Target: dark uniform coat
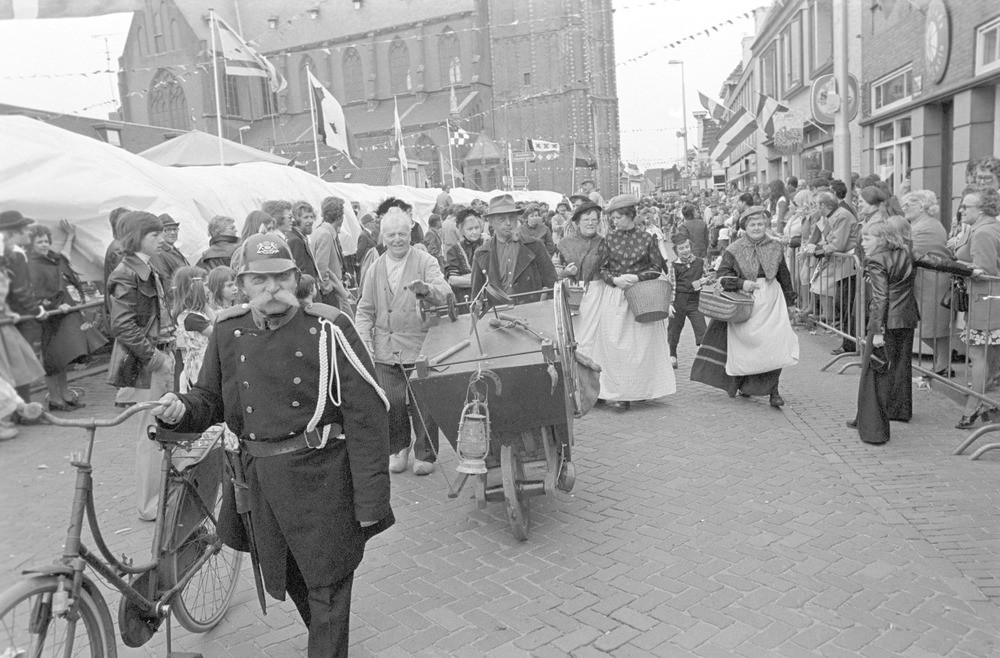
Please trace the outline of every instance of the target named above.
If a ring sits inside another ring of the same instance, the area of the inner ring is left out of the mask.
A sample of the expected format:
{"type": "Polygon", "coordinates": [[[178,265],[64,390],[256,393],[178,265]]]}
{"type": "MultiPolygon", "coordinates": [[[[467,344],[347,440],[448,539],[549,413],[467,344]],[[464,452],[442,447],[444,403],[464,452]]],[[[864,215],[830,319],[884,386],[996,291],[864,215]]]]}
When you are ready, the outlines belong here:
{"type": "MultiPolygon", "coordinates": [[[[316,304],[300,310],[276,330],[259,329],[246,306],[229,309],[221,315],[210,338],[198,384],[187,394],[181,396],[187,411],[175,431],[198,433],[223,420],[242,441],[277,441],[304,431],[317,406],[320,373],[319,346],[323,319],[329,320],[343,332],[368,380],[362,376],[339,344],[334,347],[339,383],[331,386],[342,402],[338,407],[328,400],[318,427],[337,422],[342,426],[345,440],[331,438],[323,449],[308,448],[277,456],[255,459],[244,449],[241,453],[249,489],[251,518],[266,589],[273,597],[284,600],[287,553],[291,552],[309,589],[335,585],[356,568],[362,559],[365,541],[395,523],[390,504],[388,417],[386,406],[375,387],[372,362],[350,319],[329,305],[316,304]],[[379,522],[362,529],[362,521],[379,522]]],[[[220,517],[220,532],[227,544],[241,550],[247,550],[239,535],[243,528],[231,497],[225,497],[220,517]]]]}

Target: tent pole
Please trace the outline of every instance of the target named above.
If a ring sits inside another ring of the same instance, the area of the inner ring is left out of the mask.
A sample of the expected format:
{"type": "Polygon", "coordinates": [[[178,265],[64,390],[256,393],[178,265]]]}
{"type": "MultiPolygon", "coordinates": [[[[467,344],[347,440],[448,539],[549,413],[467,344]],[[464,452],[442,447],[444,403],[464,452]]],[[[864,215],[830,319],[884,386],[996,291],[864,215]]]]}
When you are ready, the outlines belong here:
{"type": "Polygon", "coordinates": [[[221,106],[219,88],[218,54],[216,47],[216,38],[217,26],[214,9],[210,9],[210,19],[212,43],[213,69],[213,75],[217,129],[219,158],[220,165],[225,165],[222,126],[221,106]]]}
{"type": "MultiPolygon", "coordinates": [[[[316,114],[315,99],[315,91],[313,86],[311,80],[308,80],[310,105],[310,111],[312,126],[316,172],[317,177],[322,178],[320,167],[320,162],[318,146],[318,138],[316,114]]],[[[311,72],[307,66],[307,79],[311,77],[311,72]]]]}
{"type": "Polygon", "coordinates": [[[576,177],[576,163],[577,145],[575,140],[573,144],[573,149],[571,169],[571,193],[575,193],[576,189],[575,181],[576,177]]]}

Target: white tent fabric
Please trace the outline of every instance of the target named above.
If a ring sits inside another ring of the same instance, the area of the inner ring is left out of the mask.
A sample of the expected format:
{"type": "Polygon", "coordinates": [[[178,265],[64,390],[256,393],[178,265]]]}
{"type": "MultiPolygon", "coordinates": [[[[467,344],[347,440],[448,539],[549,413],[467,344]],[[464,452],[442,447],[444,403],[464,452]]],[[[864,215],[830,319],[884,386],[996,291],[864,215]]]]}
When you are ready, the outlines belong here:
{"type": "MultiPolygon", "coordinates": [[[[193,130],[138,153],[141,157],[163,166],[185,167],[190,166],[216,166],[220,164],[219,155],[219,141],[217,137],[197,130],[193,130]]],[[[282,165],[289,164],[289,159],[223,138],[223,162],[227,165],[255,162],[266,162],[282,165]]]]}
{"type": "MultiPolygon", "coordinates": [[[[216,214],[232,216],[240,227],[247,214],[269,199],[304,200],[314,205],[319,215],[321,200],[331,195],[345,199],[345,221],[340,235],[345,254],[354,254],[361,227],[349,203],[358,202],[362,213],[371,212],[385,197],[398,196],[414,206],[414,218],[425,227],[441,189],[337,183],[329,183],[293,167],[261,162],[222,166],[188,167],[164,167],[115,146],[23,116],[0,116],[0,210],[15,210],[51,228],[57,248],[62,243],[58,220],[67,219],[77,227],[73,254],[67,254],[85,280],[98,280],[102,277],[105,251],[112,238],[108,215],[114,208],[123,207],[160,214],[168,213],[181,223],[178,248],[193,261],[208,246],[207,221],[216,214]]],[[[547,191],[514,191],[514,199],[544,201],[554,208],[563,195],[547,191]]],[[[503,191],[479,192],[457,187],[450,192],[455,203],[468,203],[474,198],[487,200],[503,191]]]]}

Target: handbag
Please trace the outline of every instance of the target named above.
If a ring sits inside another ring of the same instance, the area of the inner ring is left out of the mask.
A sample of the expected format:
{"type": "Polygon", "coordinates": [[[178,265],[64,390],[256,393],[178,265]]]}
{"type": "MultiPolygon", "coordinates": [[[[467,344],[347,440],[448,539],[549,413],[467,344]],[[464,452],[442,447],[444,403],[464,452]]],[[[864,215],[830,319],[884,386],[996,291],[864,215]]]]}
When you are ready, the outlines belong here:
{"type": "Polygon", "coordinates": [[[721,288],[721,279],[710,286],[702,288],[699,297],[698,309],[704,316],[721,321],[739,323],[747,321],[752,313],[754,302],[753,296],[747,293],[726,291],[721,288]]]}
{"type": "Polygon", "coordinates": [[[959,312],[967,312],[969,304],[969,296],[967,286],[964,278],[960,277],[952,277],[952,284],[944,295],[940,303],[944,307],[959,312]]]}

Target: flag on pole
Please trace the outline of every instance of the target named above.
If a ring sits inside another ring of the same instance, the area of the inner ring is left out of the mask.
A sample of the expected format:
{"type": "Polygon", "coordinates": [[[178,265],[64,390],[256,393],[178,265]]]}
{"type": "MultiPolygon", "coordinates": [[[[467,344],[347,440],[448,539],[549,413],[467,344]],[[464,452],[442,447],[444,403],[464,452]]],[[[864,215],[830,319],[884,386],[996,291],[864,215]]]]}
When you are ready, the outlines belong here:
{"type": "Polygon", "coordinates": [[[398,111],[398,102],[394,96],[394,138],[396,145],[397,157],[401,167],[401,170],[405,172],[408,167],[408,163],[406,155],[400,119],[398,111]]]}
{"type": "Polygon", "coordinates": [[[699,96],[702,106],[708,111],[710,116],[715,120],[721,122],[729,112],[724,105],[710,98],[703,93],[699,91],[699,96]]]}
{"type": "Polygon", "coordinates": [[[328,146],[342,152],[354,164],[355,157],[353,140],[349,132],[342,107],[330,91],[326,89],[314,75],[307,68],[307,75],[314,96],[316,111],[316,128],[318,139],[328,146]]]}
{"type": "Polygon", "coordinates": [[[753,115],[744,108],[740,108],[723,128],[718,137],[718,142],[710,155],[711,160],[720,162],[737,146],[757,129],[757,123],[753,115]]]}
{"type": "Polygon", "coordinates": [[[583,145],[575,144],[574,149],[575,156],[574,159],[574,166],[592,169],[597,169],[597,164],[596,159],[589,149],[583,145]]]}
{"type": "Polygon", "coordinates": [[[116,13],[140,11],[144,8],[144,0],[0,0],[0,20],[17,19],[40,19],[95,16],[116,13]]]}
{"type": "Polygon", "coordinates": [[[450,141],[451,145],[456,146],[461,146],[467,143],[470,139],[469,133],[460,127],[456,127],[452,133],[451,132],[450,141]]]}
{"type": "Polygon", "coordinates": [[[772,137],[775,131],[774,120],[774,115],[779,112],[787,112],[789,107],[772,98],[758,92],[759,99],[756,111],[757,121],[759,125],[764,131],[767,137],[772,137]]]}
{"type": "Polygon", "coordinates": [[[263,77],[268,79],[270,89],[274,94],[282,91],[287,85],[286,81],[278,73],[273,64],[247,44],[224,20],[216,16],[216,20],[225,67],[225,74],[233,76],[242,76],[263,77]]]}
{"type": "Polygon", "coordinates": [[[559,143],[535,139],[527,139],[527,145],[528,149],[536,154],[538,160],[552,160],[560,157],[560,147],[559,143]]]}

